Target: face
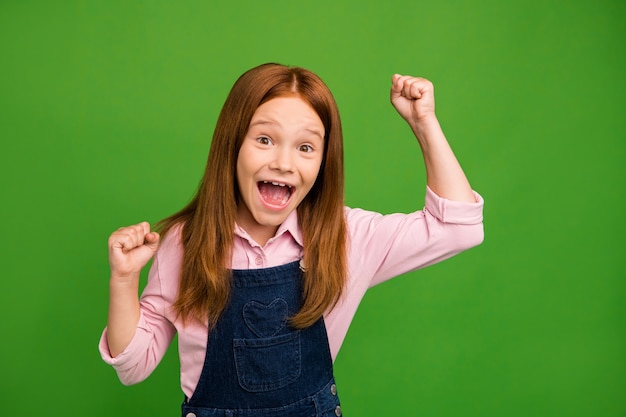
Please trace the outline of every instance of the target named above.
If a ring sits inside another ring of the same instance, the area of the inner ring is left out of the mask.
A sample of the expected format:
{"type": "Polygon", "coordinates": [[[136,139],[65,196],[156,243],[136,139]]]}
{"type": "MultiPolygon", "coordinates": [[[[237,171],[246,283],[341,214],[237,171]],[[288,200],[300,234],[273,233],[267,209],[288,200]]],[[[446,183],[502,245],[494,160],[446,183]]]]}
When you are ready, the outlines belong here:
{"type": "Polygon", "coordinates": [[[278,227],[306,196],[314,184],[320,169],[323,157],[324,141],[324,126],[318,115],[307,102],[297,97],[277,97],[259,106],[254,114],[238,155],[237,166],[237,178],[239,189],[237,216],[237,223],[260,244],[264,245],[275,233],[278,227]]]}

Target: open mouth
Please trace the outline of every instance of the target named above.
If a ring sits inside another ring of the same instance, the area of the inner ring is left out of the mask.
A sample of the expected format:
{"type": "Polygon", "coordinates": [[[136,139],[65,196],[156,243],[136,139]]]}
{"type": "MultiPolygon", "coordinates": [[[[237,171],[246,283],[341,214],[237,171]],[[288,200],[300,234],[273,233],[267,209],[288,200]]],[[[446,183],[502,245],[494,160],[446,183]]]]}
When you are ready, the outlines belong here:
{"type": "Polygon", "coordinates": [[[287,205],[295,189],[293,186],[279,182],[269,181],[259,181],[257,184],[261,197],[266,204],[273,206],[283,206],[287,205]]]}

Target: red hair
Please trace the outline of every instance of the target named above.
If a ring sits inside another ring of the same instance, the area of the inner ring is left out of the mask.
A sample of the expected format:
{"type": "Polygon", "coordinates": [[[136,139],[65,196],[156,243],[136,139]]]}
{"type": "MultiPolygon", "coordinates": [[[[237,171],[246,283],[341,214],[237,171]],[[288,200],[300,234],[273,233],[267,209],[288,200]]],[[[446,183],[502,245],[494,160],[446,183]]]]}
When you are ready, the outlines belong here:
{"type": "Polygon", "coordinates": [[[191,202],[180,211],[161,221],[159,225],[163,236],[176,225],[182,225],[181,239],[184,251],[179,291],[173,307],[182,320],[196,319],[207,321],[211,329],[228,303],[231,287],[229,268],[233,248],[238,192],[236,178],[236,166],[239,150],[254,113],[260,105],[276,97],[295,96],[307,102],[319,116],[325,128],[324,154],[319,174],[311,190],[297,208],[299,224],[303,232],[303,262],[306,267],[302,285],[303,304],[299,312],[291,318],[292,325],[302,329],[311,325],[336,304],[343,291],[346,275],[346,227],[344,213],[343,139],[339,114],[336,103],[329,89],[317,75],[306,69],[275,64],[264,64],[245,72],[234,84],[219,115],[212,140],[205,172],[197,192],[191,202]]]}

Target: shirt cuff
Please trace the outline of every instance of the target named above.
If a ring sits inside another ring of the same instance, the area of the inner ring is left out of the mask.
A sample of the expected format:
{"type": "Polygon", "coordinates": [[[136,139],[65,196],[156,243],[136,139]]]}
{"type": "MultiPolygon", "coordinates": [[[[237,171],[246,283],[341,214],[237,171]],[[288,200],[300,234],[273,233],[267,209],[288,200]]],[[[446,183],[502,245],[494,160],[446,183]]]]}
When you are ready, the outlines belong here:
{"type": "Polygon", "coordinates": [[[427,186],[426,188],[425,209],[443,223],[464,224],[477,224],[483,222],[483,212],[484,200],[477,192],[473,192],[477,202],[472,203],[449,200],[439,196],[427,186]]]}
{"type": "Polygon", "coordinates": [[[141,314],[134,337],[124,351],[112,358],[108,345],[107,336],[107,328],[104,329],[98,347],[103,361],[120,371],[124,371],[133,367],[136,363],[131,363],[131,359],[138,357],[138,352],[142,350],[146,340],[150,337],[146,329],[146,322],[143,314],[141,314]]]}

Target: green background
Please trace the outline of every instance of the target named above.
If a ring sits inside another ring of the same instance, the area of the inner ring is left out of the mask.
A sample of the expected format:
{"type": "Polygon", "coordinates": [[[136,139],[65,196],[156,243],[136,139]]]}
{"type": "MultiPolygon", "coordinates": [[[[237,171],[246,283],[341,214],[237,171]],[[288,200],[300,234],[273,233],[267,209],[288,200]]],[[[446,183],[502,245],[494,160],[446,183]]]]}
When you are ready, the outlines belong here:
{"type": "Polygon", "coordinates": [[[349,416],[626,416],[625,153],[625,3],[621,1],[377,1],[256,2],[164,1],[0,1],[0,118],[2,217],[2,289],[0,293],[0,415],[174,416],[181,401],[175,344],[149,380],[132,387],[121,386],[113,370],[101,361],[96,346],[106,320],[108,271],[106,241],[114,228],[143,220],[155,222],[183,206],[193,194],[202,173],[215,120],[232,82],[245,70],[268,60],[307,67],[322,76],[336,96],[345,126],[347,205],[385,212],[410,212],[423,206],[424,171],[417,143],[387,100],[393,72],[424,76],[435,83],[439,118],[472,183],[485,199],[485,243],[448,261],[376,287],[366,295],[335,364],[344,413],[349,416]]]}

